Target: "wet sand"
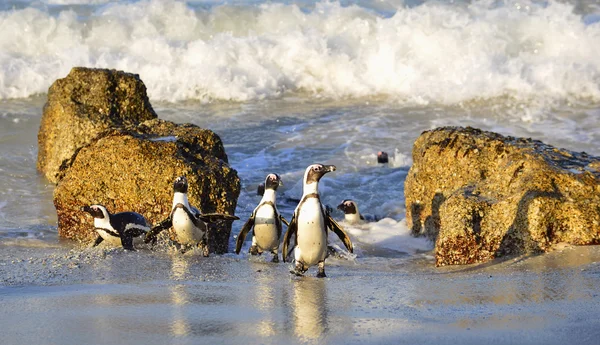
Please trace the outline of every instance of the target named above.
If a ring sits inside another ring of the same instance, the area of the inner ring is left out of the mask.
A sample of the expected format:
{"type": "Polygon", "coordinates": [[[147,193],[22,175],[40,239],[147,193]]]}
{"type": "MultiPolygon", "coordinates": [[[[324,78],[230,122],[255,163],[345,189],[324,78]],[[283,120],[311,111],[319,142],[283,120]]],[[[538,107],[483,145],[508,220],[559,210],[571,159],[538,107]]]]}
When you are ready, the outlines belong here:
{"type": "Polygon", "coordinates": [[[204,258],[194,253],[182,255],[165,251],[125,252],[119,249],[73,249],[66,245],[24,244],[0,244],[0,322],[2,326],[2,344],[166,344],[211,343],[239,344],[304,343],[350,344],[355,343],[400,344],[428,343],[433,344],[597,344],[600,337],[600,247],[571,247],[541,256],[513,259],[476,266],[434,268],[432,258],[426,255],[403,258],[360,257],[354,261],[329,259],[327,269],[328,278],[318,279],[314,268],[303,278],[292,277],[288,272],[290,264],[272,264],[261,258],[238,257],[232,254],[204,258]]]}

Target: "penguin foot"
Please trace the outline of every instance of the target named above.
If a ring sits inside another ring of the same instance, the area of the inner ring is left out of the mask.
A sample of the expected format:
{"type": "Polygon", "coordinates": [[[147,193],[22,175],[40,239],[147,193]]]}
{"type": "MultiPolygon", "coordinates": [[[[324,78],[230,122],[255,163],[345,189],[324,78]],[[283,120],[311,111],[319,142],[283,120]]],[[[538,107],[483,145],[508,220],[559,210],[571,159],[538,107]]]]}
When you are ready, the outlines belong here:
{"type": "Polygon", "coordinates": [[[318,271],[317,276],[318,278],[322,278],[326,277],[325,271],[324,266],[325,268],[324,261],[322,261],[318,263],[318,271]]]}
{"type": "Polygon", "coordinates": [[[252,245],[249,250],[249,253],[254,256],[256,255],[260,255],[259,250],[258,252],[258,247],[256,245],[252,245]]]}
{"type": "Polygon", "coordinates": [[[304,276],[303,272],[300,272],[296,270],[291,270],[289,271],[292,275],[293,274],[299,277],[303,277],[304,276]]]}
{"type": "Polygon", "coordinates": [[[200,249],[201,247],[203,257],[209,257],[209,248],[207,244],[201,242],[199,245],[200,249]]]}
{"type": "Polygon", "coordinates": [[[272,258],[271,262],[275,263],[279,263],[279,259],[277,254],[274,254],[273,258],[272,258]]]}
{"type": "Polygon", "coordinates": [[[190,250],[191,249],[193,249],[187,245],[179,245],[178,251],[182,254],[184,254],[190,250]]]}
{"type": "Polygon", "coordinates": [[[327,255],[330,256],[334,256],[338,255],[338,252],[336,248],[330,245],[327,246],[328,251],[327,255]]]}
{"type": "Polygon", "coordinates": [[[156,245],[157,241],[157,237],[155,236],[150,236],[146,235],[144,239],[144,243],[148,244],[152,246],[156,245]]]}
{"type": "Polygon", "coordinates": [[[297,276],[303,276],[305,272],[306,272],[308,268],[304,266],[304,264],[300,262],[296,262],[295,266],[293,271],[290,271],[290,273],[294,274],[297,276]]]}

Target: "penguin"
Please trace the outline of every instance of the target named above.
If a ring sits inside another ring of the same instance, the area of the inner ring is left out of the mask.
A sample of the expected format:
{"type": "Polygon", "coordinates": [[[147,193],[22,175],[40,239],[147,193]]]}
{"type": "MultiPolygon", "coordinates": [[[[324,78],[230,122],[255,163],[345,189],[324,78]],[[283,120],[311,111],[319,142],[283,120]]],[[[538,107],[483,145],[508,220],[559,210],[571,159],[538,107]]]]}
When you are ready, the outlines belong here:
{"type": "Polygon", "coordinates": [[[250,251],[250,255],[260,255],[265,251],[270,251],[273,255],[272,262],[279,262],[278,252],[282,231],[282,223],[289,224],[282,215],[280,215],[276,206],[276,189],[283,184],[278,174],[271,173],[265,178],[263,197],[242,228],[236,242],[236,255],[240,252],[244,241],[250,230],[253,230],[252,244],[250,251]]]}
{"type": "Polygon", "coordinates": [[[353,253],[353,246],[349,237],[321,203],[318,188],[318,182],[325,174],[336,170],[335,166],[331,165],[313,164],[306,168],[303,181],[303,195],[293,214],[284,238],[282,252],[284,263],[289,255],[288,250],[292,236],[295,241],[294,255],[295,263],[295,270],[290,272],[300,277],[307,271],[310,266],[318,265],[317,277],[326,277],[324,266],[324,261],[328,252],[328,229],[332,230],[342,241],[349,252],[353,253]]]}
{"type": "Polygon", "coordinates": [[[366,222],[378,221],[379,219],[375,216],[364,215],[360,213],[357,203],[355,201],[348,199],[344,199],[338,206],[337,204],[337,209],[343,211],[345,215],[345,221],[350,224],[357,224],[361,223],[366,222]]]}
{"type": "Polygon", "coordinates": [[[210,213],[212,214],[201,214],[199,210],[191,205],[188,200],[187,194],[188,190],[188,182],[186,176],[180,176],[175,179],[173,187],[174,191],[172,210],[168,218],[152,228],[146,235],[144,242],[156,242],[156,236],[162,231],[171,227],[174,229],[178,242],[184,247],[183,252],[193,246],[197,246],[201,248],[204,257],[209,256],[208,239],[207,241],[208,224],[223,220],[227,220],[231,221],[239,219],[238,217],[226,214],[210,213]]]}
{"type": "Polygon", "coordinates": [[[377,155],[377,162],[381,164],[384,164],[389,162],[389,158],[388,153],[383,151],[379,151],[377,155]]]}
{"type": "Polygon", "coordinates": [[[96,231],[99,235],[92,246],[94,247],[105,241],[114,246],[121,246],[127,250],[134,250],[134,239],[137,244],[141,243],[142,238],[150,229],[146,220],[141,214],[134,212],[123,212],[114,214],[110,214],[104,206],[100,205],[83,206],[80,210],[88,213],[94,217],[94,226],[96,231]]]}

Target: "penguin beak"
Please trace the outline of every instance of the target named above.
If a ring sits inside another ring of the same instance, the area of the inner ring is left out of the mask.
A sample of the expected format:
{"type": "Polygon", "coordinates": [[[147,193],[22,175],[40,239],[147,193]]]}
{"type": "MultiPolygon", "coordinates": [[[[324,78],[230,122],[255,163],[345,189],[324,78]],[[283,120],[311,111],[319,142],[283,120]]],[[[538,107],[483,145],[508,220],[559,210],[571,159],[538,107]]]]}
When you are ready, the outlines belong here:
{"type": "Polygon", "coordinates": [[[84,206],[80,208],[80,210],[91,214],[91,213],[92,210],[90,206],[84,206]]]}
{"type": "Polygon", "coordinates": [[[333,165],[326,165],[324,166],[324,170],[327,174],[327,172],[331,172],[336,171],[336,167],[333,165]]]}
{"type": "Polygon", "coordinates": [[[337,206],[336,208],[339,210],[344,211],[344,204],[343,202],[338,205],[337,206]]]}

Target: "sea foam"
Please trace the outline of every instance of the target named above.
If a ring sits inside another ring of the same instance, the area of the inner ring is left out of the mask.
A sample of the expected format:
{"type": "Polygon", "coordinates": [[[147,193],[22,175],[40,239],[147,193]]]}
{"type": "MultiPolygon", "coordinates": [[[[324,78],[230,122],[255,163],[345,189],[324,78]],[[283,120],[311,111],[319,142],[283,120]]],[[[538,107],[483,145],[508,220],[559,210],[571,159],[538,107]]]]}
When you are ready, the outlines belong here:
{"type": "Polygon", "coordinates": [[[202,5],[171,0],[148,0],[124,3],[97,1],[85,6],[79,1],[51,0],[46,5],[0,12],[0,29],[4,34],[0,38],[0,99],[21,98],[46,92],[53,81],[66,75],[73,66],[113,68],[139,74],[153,100],[177,101],[191,99],[203,101],[222,100],[244,101],[278,97],[290,93],[300,93],[329,98],[386,97],[401,103],[420,104],[454,104],[500,98],[508,98],[545,104],[559,101],[600,102],[600,24],[595,13],[575,14],[573,6],[555,1],[477,1],[470,4],[445,4],[431,1],[411,8],[388,0],[385,12],[366,6],[344,5],[337,2],[318,2],[302,6],[278,3],[217,5],[202,5]]]}

